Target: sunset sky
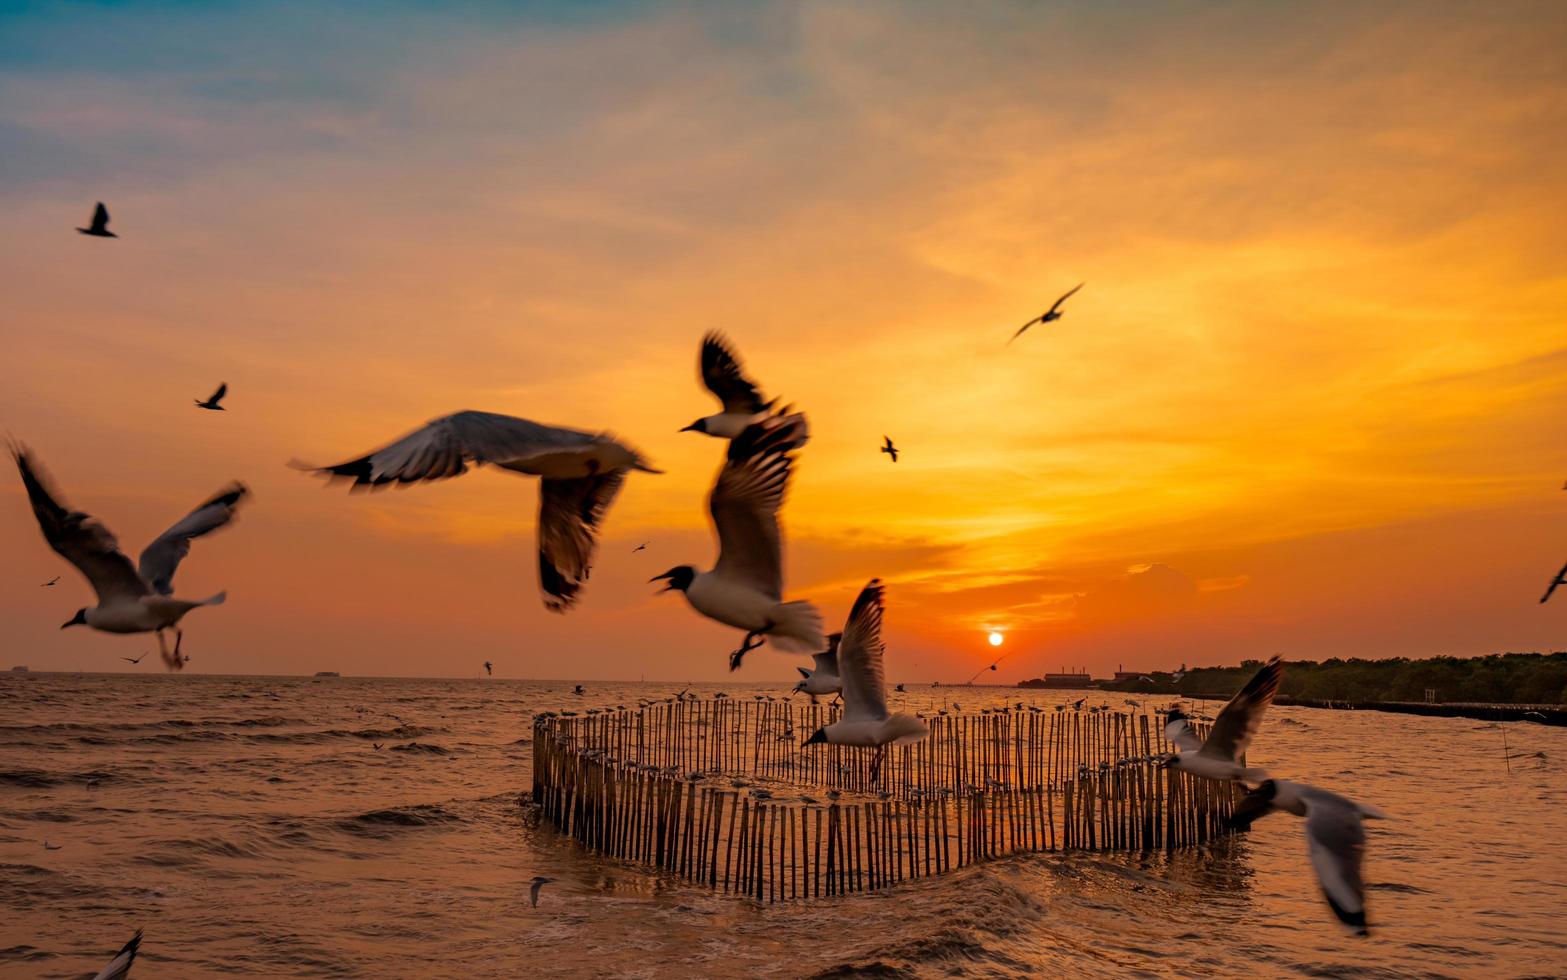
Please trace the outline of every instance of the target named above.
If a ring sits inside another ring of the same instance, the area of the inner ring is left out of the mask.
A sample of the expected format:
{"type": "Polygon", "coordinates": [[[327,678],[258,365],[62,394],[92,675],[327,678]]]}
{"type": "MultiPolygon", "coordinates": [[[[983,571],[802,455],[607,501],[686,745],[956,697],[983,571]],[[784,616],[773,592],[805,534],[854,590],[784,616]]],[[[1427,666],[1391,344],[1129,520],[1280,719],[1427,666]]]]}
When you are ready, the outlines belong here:
{"type": "MultiPolygon", "coordinates": [[[[1242,658],[1469,654],[1562,648],[1567,600],[1536,601],[1567,554],[1567,8],[1558,3],[824,4],[47,4],[0,12],[1,429],[34,449],[71,504],[106,521],[130,554],[230,478],[248,481],[256,496],[236,527],[197,543],[178,580],[184,596],[229,589],[229,604],[185,620],[192,671],[473,675],[487,658],[507,677],[721,679],[737,636],[646,581],[672,565],[714,559],[704,502],[723,444],[678,429],[714,407],[695,375],[701,333],[726,331],[763,388],[808,412],[813,432],[785,510],[789,598],[813,598],[836,629],[866,579],[888,580],[889,679],[963,681],[1001,653],[1000,683],[1075,664],[1105,671],[1235,662],[1242,658]],[[633,475],[611,513],[585,601],[565,617],[542,608],[533,553],[536,481],[485,469],[441,485],[355,497],[287,469],[290,458],[333,463],[464,407],[617,433],[668,472],[633,475]],[[1064,318],[1007,345],[1012,330],[1081,280],[1064,318]],[[110,205],[118,242],[77,236],[97,199],[110,205]],[[220,380],[232,386],[226,414],[193,409],[220,380]],[[876,450],[884,433],[904,452],[895,466],[876,450]]],[[[0,668],[114,670],[155,641],[58,628],[92,593],[44,543],[14,473],[0,481],[0,668]]],[[[748,658],[744,679],[792,678],[797,659],[762,650],[748,658]]]]}

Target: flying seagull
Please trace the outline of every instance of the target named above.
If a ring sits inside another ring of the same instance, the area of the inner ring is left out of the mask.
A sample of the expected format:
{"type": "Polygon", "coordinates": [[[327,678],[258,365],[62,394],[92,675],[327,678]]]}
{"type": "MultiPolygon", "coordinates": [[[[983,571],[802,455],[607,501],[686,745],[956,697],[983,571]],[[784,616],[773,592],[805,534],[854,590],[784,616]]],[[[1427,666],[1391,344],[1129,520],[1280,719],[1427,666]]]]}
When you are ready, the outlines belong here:
{"type": "Polygon", "coordinates": [[[970,680],[967,684],[972,685],[986,670],[993,671],[998,671],[998,666],[1001,661],[1005,659],[1006,655],[1001,656],[987,666],[980,669],[970,680]]]}
{"type": "Polygon", "coordinates": [[[124,944],[107,966],[91,980],[125,980],[136,957],[143,934],[142,930],[138,929],[132,938],[124,944]]]}
{"type": "Polygon", "coordinates": [[[1079,283],[1078,285],[1059,297],[1051,307],[1044,313],[1030,320],[1020,327],[1008,342],[1014,341],[1032,326],[1037,323],[1042,325],[1060,319],[1062,315],[1060,308],[1064,301],[1080,290],[1085,283],[1079,283]]]}
{"type": "Polygon", "coordinates": [[[1557,588],[1557,587],[1567,583],[1567,565],[1564,565],[1562,569],[1558,572],[1546,591],[1539,601],[1543,604],[1548,600],[1557,588]]]}
{"type": "Polygon", "coordinates": [[[146,654],[145,653],[136,658],[123,657],[119,658],[135,665],[139,665],[140,661],[145,658],[146,654]]]}
{"type": "Polygon", "coordinates": [[[546,884],[553,883],[554,879],[542,876],[536,876],[531,880],[530,887],[530,896],[531,906],[537,908],[541,889],[546,884]]]}
{"type": "Polygon", "coordinates": [[[1325,898],[1338,919],[1358,935],[1368,935],[1361,871],[1365,847],[1364,818],[1385,819],[1385,815],[1377,809],[1313,786],[1276,779],[1267,779],[1242,799],[1227,822],[1232,829],[1246,829],[1258,818],[1280,809],[1304,818],[1310,860],[1325,898]]]}
{"type": "Polygon", "coordinates": [[[223,411],[225,410],[220,403],[227,393],[227,385],[224,381],[205,401],[201,400],[195,400],[196,407],[203,409],[217,411],[223,411]]]}
{"type": "Polygon", "coordinates": [[[887,708],[883,661],[885,648],[882,637],[884,589],[879,579],[872,579],[856,599],[838,645],[838,662],[841,676],[844,707],[839,720],[818,729],[804,744],[828,743],[837,745],[872,746],[877,750],[870,767],[870,777],[875,779],[887,746],[915,742],[929,735],[928,726],[918,718],[905,713],[891,714],[887,708]]]}
{"type": "Polygon", "coordinates": [[[1282,664],[1276,655],[1268,661],[1225,706],[1216,718],[1206,740],[1200,741],[1190,727],[1186,714],[1176,707],[1168,712],[1164,735],[1181,750],[1166,763],[1200,777],[1255,785],[1268,778],[1265,770],[1245,768],[1245,752],[1260,725],[1264,713],[1277,694],[1282,676],[1282,664]]]}
{"type": "Polygon", "coordinates": [[[80,609],[61,629],[80,624],[108,633],[156,633],[162,658],[171,670],[180,669],[181,618],[194,608],[223,603],[226,592],[201,600],[173,599],[173,578],[183,558],[189,553],[191,541],[230,524],[249,490],[237,481],[196,508],[143,549],[137,566],[133,566],[107,528],[86,513],[68,510],[49,487],[46,476],[35,467],[29,451],[13,446],[13,453],[37,520],[48,544],[85,574],[97,595],[97,607],[80,609]],[[175,632],[175,646],[172,658],[164,644],[164,630],[175,632]]]}
{"type": "Polygon", "coordinates": [[[764,638],[781,652],[808,653],[827,647],[819,611],[808,601],[782,602],[782,535],[778,519],[792,467],[793,453],[807,438],[804,415],[779,415],[752,425],[730,442],[724,462],[708,500],[719,543],[719,557],[712,570],[700,572],[690,565],[677,566],[649,580],[669,582],[662,591],[679,590],[696,611],[719,622],[747,631],[741,646],[730,655],[730,670],[738,669],[746,653],[762,644],[764,638]]]}
{"type": "Polygon", "coordinates": [[[650,542],[645,542],[633,549],[633,554],[646,550],[650,542]]]}
{"type": "Polygon", "coordinates": [[[541,476],[538,527],[539,582],[545,607],[561,613],[573,606],[589,573],[599,527],[630,470],[660,474],[639,453],[604,433],[594,434],[494,413],[465,411],[435,419],[391,444],[358,458],[329,467],[295,466],[327,477],[329,481],[352,480],[351,491],[448,479],[467,472],[469,464],[491,464],[512,472],[541,476]]]}
{"type": "Polygon", "coordinates": [[[491,661],[486,660],[484,664],[485,669],[488,677],[493,675],[493,665],[491,661]]]}
{"type": "Polygon", "coordinates": [[[880,452],[889,455],[891,462],[896,463],[898,459],[899,452],[892,441],[889,436],[884,435],[884,445],[880,448],[880,452]]]}
{"type": "Polygon", "coordinates": [[[776,401],[765,401],[757,390],[755,383],[744,375],[740,361],[721,334],[710,332],[704,336],[699,357],[699,369],[702,382],[721,402],[722,412],[699,419],[680,431],[694,431],[721,438],[733,439],[754,422],[763,420],[776,401]]]}
{"type": "Polygon", "coordinates": [[[107,207],[101,202],[97,202],[90,226],[86,228],[79,227],[75,229],[82,234],[94,237],[117,238],[116,234],[106,230],[110,219],[107,207]]]}
{"type": "Polygon", "coordinates": [[[41,584],[41,587],[51,587],[57,584],[60,580],[60,576],[56,576],[49,581],[41,584]]]}
{"type": "Polygon", "coordinates": [[[814,669],[796,667],[803,679],[795,687],[795,692],[804,692],[811,696],[812,703],[815,703],[818,695],[838,694],[842,689],[838,663],[838,647],[842,637],[842,633],[834,633],[827,638],[827,647],[825,651],[813,654],[814,669]]]}

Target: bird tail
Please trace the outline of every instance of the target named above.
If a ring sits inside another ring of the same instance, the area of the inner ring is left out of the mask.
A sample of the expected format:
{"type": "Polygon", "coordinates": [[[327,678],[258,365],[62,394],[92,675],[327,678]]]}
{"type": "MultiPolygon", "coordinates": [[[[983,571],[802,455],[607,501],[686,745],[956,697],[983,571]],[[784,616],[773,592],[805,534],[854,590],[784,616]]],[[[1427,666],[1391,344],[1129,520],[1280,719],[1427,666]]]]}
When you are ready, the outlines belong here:
{"type": "Polygon", "coordinates": [[[226,601],[227,595],[226,590],[206,599],[196,601],[195,605],[210,606],[222,605],[226,601]]]}
{"type": "Polygon", "coordinates": [[[827,644],[821,614],[813,604],[807,601],[793,601],[775,605],[768,615],[775,625],[767,635],[769,641],[776,650],[791,653],[813,653],[824,649],[827,644]]]}
{"type": "Polygon", "coordinates": [[[1375,807],[1368,804],[1360,803],[1356,803],[1356,807],[1362,817],[1372,819],[1391,819],[1382,811],[1375,807]]]}

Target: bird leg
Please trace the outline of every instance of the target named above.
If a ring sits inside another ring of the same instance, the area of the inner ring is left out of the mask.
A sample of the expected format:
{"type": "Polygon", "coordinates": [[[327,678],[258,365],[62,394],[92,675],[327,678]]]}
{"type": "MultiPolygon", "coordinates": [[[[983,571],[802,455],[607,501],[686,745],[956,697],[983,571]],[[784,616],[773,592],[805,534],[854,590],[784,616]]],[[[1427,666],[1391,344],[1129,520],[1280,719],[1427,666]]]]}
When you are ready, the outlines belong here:
{"type": "Polygon", "coordinates": [[[740,647],[730,655],[729,666],[731,671],[738,669],[746,653],[761,646],[764,642],[765,636],[773,630],[776,624],[768,622],[762,629],[748,631],[740,647]]]}
{"type": "Polygon", "coordinates": [[[877,747],[870,765],[869,774],[870,779],[873,785],[877,778],[886,750],[886,745],[881,745],[877,747]]]}

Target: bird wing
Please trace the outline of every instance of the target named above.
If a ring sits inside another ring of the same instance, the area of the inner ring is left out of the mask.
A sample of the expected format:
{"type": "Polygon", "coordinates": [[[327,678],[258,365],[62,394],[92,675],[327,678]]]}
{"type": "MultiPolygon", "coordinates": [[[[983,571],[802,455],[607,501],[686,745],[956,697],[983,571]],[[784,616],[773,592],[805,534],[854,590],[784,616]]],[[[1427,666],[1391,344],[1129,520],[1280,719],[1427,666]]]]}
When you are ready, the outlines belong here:
{"type": "Polygon", "coordinates": [[[725,411],[741,414],[758,414],[768,407],[757,390],[754,382],[745,377],[739,360],[733,353],[724,337],[716,333],[708,333],[703,339],[700,355],[700,372],[703,383],[721,402],[725,411]]]}
{"type": "Polygon", "coordinates": [[[87,578],[102,605],[121,599],[138,599],[151,593],[149,587],[119,548],[116,538],[106,527],[85,513],[66,510],[49,487],[46,475],[35,467],[26,449],[14,448],[13,453],[36,518],[44,536],[51,548],[78,568],[87,578]]]}
{"type": "Polygon", "coordinates": [[[105,968],[96,975],[92,980],[124,980],[128,977],[129,972],[137,954],[142,937],[142,930],[138,929],[135,934],[121,949],[105,968]]]}
{"type": "Polygon", "coordinates": [[[833,633],[828,638],[828,649],[812,655],[814,663],[814,671],[826,675],[837,676],[839,672],[838,650],[843,633],[833,633]]]}
{"type": "Polygon", "coordinates": [[[208,399],[208,403],[216,404],[225,396],[228,389],[226,382],[223,382],[208,399]]]}
{"type": "Polygon", "coordinates": [[[1047,313],[1055,313],[1065,301],[1082,288],[1085,283],[1081,282],[1079,284],[1058,298],[1047,313]]]}
{"type": "Polygon", "coordinates": [[[1219,713],[1207,738],[1200,750],[1202,754],[1238,762],[1242,759],[1261,722],[1263,715],[1278,691],[1282,675],[1282,664],[1276,655],[1268,661],[1226,705],[1219,713]]]}
{"type": "Polygon", "coordinates": [[[160,595],[170,595],[173,591],[173,578],[180,563],[189,553],[191,541],[227,525],[234,519],[239,504],[250,492],[245,485],[236,481],[196,508],[148,545],[139,556],[139,575],[160,595]]]}
{"type": "MultiPolygon", "coordinates": [[[[1191,728],[1188,718],[1183,712],[1173,711],[1169,714],[1164,730],[1164,736],[1166,740],[1177,746],[1182,752],[1198,752],[1202,747],[1202,742],[1191,728]]],[[[1077,705],[1082,705],[1080,700],[1077,705]]]]}
{"type": "Polygon", "coordinates": [[[1307,809],[1305,825],[1310,860],[1325,898],[1340,921],[1362,932],[1366,929],[1364,890],[1361,872],[1365,847],[1365,835],[1361,817],[1355,804],[1339,795],[1302,785],[1298,789],[1307,809]]]}
{"type": "Polygon", "coordinates": [[[1278,810],[1273,804],[1273,794],[1261,786],[1246,794],[1234,807],[1231,815],[1225,823],[1229,828],[1235,830],[1247,830],[1256,820],[1278,810]]]}
{"type": "Polygon", "coordinates": [[[582,452],[604,437],[495,413],[465,411],[432,420],[423,427],[361,457],[323,468],[296,463],[297,467],[313,471],[332,480],[352,479],[354,488],[378,489],[392,483],[407,484],[452,478],[467,472],[469,461],[476,464],[514,462],[552,453],[582,452]]]}
{"type": "Polygon", "coordinates": [[[750,425],[729,444],[726,459],[709,498],[709,507],[719,540],[719,555],[713,574],[736,579],[778,600],[782,593],[782,543],[778,515],[785,495],[793,461],[791,452],[803,442],[804,416],[798,415],[771,419],[750,425]]]}
{"type": "Polygon", "coordinates": [[[1020,327],[1008,341],[1009,344],[1014,341],[1030,328],[1034,324],[1041,321],[1044,318],[1041,316],[1036,316],[1028,321],[1020,327]]]}
{"type": "Polygon", "coordinates": [[[92,222],[90,227],[95,230],[105,230],[109,220],[109,213],[104,203],[98,202],[96,205],[92,222]]]}
{"type": "Polygon", "coordinates": [[[1545,603],[1559,586],[1567,582],[1567,565],[1564,565],[1562,569],[1558,572],[1546,591],[1540,600],[1540,603],[1545,603]]]}
{"type": "Polygon", "coordinates": [[[851,611],[838,647],[838,657],[844,705],[843,721],[881,721],[890,717],[886,702],[883,656],[882,626],[884,606],[884,588],[879,579],[873,579],[859,594],[851,611]]]}
{"type": "Polygon", "coordinates": [[[618,469],[589,477],[570,479],[544,479],[540,481],[540,507],[538,523],[539,579],[546,607],[552,611],[563,612],[572,606],[583,583],[588,577],[596,544],[596,534],[607,510],[625,481],[626,469],[618,469]]]}

